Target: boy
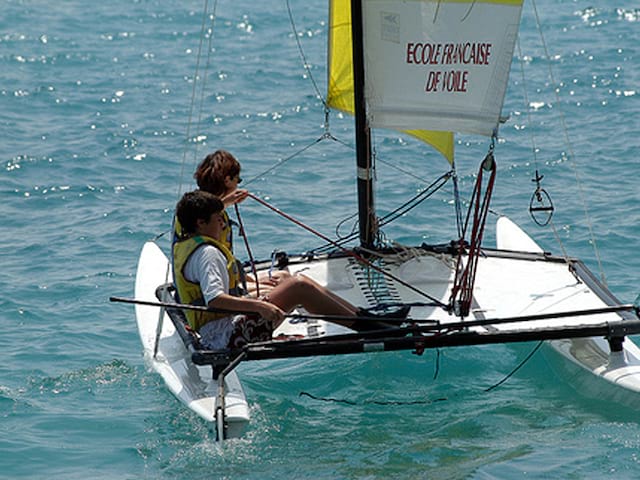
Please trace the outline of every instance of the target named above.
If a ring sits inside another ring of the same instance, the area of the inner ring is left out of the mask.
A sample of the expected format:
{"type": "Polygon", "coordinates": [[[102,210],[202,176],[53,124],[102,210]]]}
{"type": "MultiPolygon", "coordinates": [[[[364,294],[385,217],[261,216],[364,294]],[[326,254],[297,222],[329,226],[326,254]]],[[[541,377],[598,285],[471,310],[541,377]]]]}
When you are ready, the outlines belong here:
{"type": "Polygon", "coordinates": [[[224,204],[218,197],[202,190],[184,193],[177,206],[176,213],[183,230],[183,238],[173,246],[176,285],[181,302],[242,313],[256,312],[259,316],[206,312],[186,311],[186,315],[192,328],[200,333],[202,345],[211,349],[238,348],[248,343],[270,340],[274,329],[278,327],[288,313],[300,304],[310,313],[351,317],[355,319],[334,322],[351,328],[356,320],[358,309],[310,279],[301,275],[288,277],[271,290],[266,297],[259,299],[237,296],[239,276],[237,264],[233,255],[224,243],[220,241],[225,226],[223,216],[224,204]]]}

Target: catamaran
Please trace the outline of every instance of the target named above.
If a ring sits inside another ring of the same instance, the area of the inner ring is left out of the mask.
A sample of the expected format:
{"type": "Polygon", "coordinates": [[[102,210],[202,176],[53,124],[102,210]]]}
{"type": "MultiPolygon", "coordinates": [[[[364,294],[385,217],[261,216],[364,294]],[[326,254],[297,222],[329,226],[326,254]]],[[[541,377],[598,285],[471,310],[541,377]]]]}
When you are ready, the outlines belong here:
{"type": "MultiPolygon", "coordinates": [[[[504,98],[518,33],[523,0],[329,0],[328,106],[354,115],[355,121],[359,246],[324,237],[330,249],[297,255],[291,254],[246,265],[247,270],[257,274],[277,268],[307,275],[353,304],[376,309],[411,307],[408,317],[397,319],[389,328],[359,333],[298,310],[275,332],[273,341],[248,345],[237,351],[208,351],[201,348],[196,335],[185,327],[184,309],[203,307],[175,304],[170,261],[154,241],[143,245],[136,276],[135,299],[112,299],[134,303],[138,327],[146,358],[181,402],[215,426],[219,440],[241,435],[250,419],[248,404],[235,368],[240,362],[264,359],[406,350],[419,354],[430,348],[546,340],[545,346],[576,374],[590,378],[590,395],[605,396],[637,407],[640,403],[640,350],[628,336],[640,332],[637,307],[621,304],[607,288],[579,259],[547,253],[515,223],[503,216],[497,220],[494,249],[482,243],[497,168],[496,147],[504,98]],[[378,233],[385,220],[375,214],[371,134],[372,128],[397,129],[430,144],[448,160],[453,170],[443,180],[455,182],[454,133],[477,134],[490,138],[488,150],[480,166],[466,216],[458,213],[459,237],[446,244],[407,246],[381,242],[378,233]]],[[[552,213],[545,190],[539,188],[532,202],[532,212],[544,215],[552,213]]],[[[286,217],[258,196],[254,199],[286,217]]]]}

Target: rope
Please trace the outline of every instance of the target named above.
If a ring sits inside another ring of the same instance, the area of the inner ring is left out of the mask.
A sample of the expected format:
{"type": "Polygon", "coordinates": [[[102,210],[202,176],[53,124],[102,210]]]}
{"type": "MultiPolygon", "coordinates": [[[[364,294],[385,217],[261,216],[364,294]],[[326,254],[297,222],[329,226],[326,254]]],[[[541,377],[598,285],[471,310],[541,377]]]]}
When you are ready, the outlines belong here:
{"type": "Polygon", "coordinates": [[[476,271],[489,204],[491,197],[496,174],[496,166],[493,151],[494,144],[492,143],[489,152],[480,167],[466,219],[463,234],[458,243],[458,254],[455,277],[450,296],[450,306],[458,316],[464,317],[469,314],[473,293],[476,271]],[[474,212],[471,235],[468,250],[466,268],[462,266],[465,247],[464,235],[467,229],[472,208],[474,212]],[[481,198],[481,190],[484,170],[490,171],[490,177],[485,191],[484,198],[481,198]]]}
{"type": "Polygon", "coordinates": [[[380,227],[385,225],[404,215],[441,189],[453,175],[452,170],[442,175],[424,190],[380,219],[380,227]]]}
{"type": "MultiPolygon", "coordinates": [[[[565,248],[554,222],[552,220],[548,223],[551,227],[554,237],[556,240],[560,248],[561,248],[562,256],[567,264],[567,265],[571,265],[571,262],[569,258],[568,253],[565,248]]],[[[576,279],[579,282],[581,282],[579,278],[577,276],[576,279]]]]}
{"type": "MultiPolygon", "coordinates": [[[[570,139],[568,133],[565,116],[562,110],[561,105],[558,88],[553,88],[567,148],[569,153],[568,158],[576,179],[579,194],[583,207],[591,241],[597,261],[602,282],[606,285],[606,280],[599,251],[593,230],[593,226],[588,209],[579,173],[574,161],[575,157],[570,139]]],[[[542,46],[544,50],[549,71],[549,75],[552,85],[557,85],[553,72],[551,58],[542,31],[540,19],[535,0],[532,0],[532,6],[542,46]]]]}
{"type": "MultiPolygon", "coordinates": [[[[203,39],[205,38],[206,20],[208,16],[208,0],[204,0],[201,30],[195,69],[193,86],[191,94],[190,104],[181,165],[176,194],[176,204],[182,193],[182,185],[184,180],[187,155],[189,148],[194,111],[197,93],[197,80],[199,76],[201,58],[202,58],[203,39]]],[[[209,52],[207,56],[207,61],[205,69],[205,80],[202,87],[200,102],[200,109],[198,117],[196,130],[199,130],[202,113],[203,109],[205,85],[206,85],[206,72],[208,72],[211,52],[212,32],[209,41],[209,52]]],[[[169,282],[170,270],[170,262],[165,272],[165,282],[169,282]]],[[[215,13],[217,5],[217,0],[215,0],[212,16],[212,31],[213,33],[213,23],[215,19],[215,13]]],[[[172,219],[171,232],[174,232],[174,227],[175,215],[172,219]]],[[[161,237],[168,232],[163,232],[155,237],[154,241],[161,237]]],[[[194,155],[196,155],[197,149],[194,155]]]]}
{"type": "Polygon", "coordinates": [[[353,149],[354,147],[338,139],[327,131],[327,125],[325,122],[325,132],[318,138],[306,146],[303,147],[282,160],[277,161],[275,164],[258,174],[243,183],[243,185],[248,185],[261,178],[284,165],[284,164],[300,155],[312,147],[324,140],[329,139],[349,148],[353,149]]]}
{"type": "MultiPolygon", "coordinates": [[[[184,146],[183,156],[176,197],[176,202],[180,195],[184,178],[187,155],[191,138],[191,133],[196,102],[198,83],[203,46],[205,36],[207,19],[209,16],[208,0],[204,1],[200,38],[196,60],[192,90],[184,146]]],[[[209,39],[209,46],[205,71],[205,78],[210,65],[211,49],[213,34],[213,26],[216,16],[217,0],[216,0],[211,15],[211,26],[212,32],[209,39]]],[[[196,129],[199,130],[203,107],[205,86],[204,83],[201,89],[200,104],[200,111],[199,109],[196,129]]]]}
{"type": "Polygon", "coordinates": [[[324,129],[324,133],[319,138],[285,158],[276,162],[276,163],[262,172],[245,182],[245,185],[248,185],[260,178],[283,166],[287,162],[300,155],[313,146],[326,139],[330,139],[349,147],[346,143],[339,140],[330,133],[329,128],[329,108],[310,69],[301,43],[299,37],[293,16],[289,0],[286,0],[286,6],[291,26],[293,36],[296,42],[303,66],[313,86],[317,96],[322,102],[325,116],[324,129]]]}
{"type": "MultiPolygon", "coordinates": [[[[553,212],[553,205],[547,192],[542,188],[540,183],[544,176],[539,174],[538,151],[533,130],[528,128],[529,136],[531,143],[531,152],[533,156],[536,172],[534,181],[536,184],[536,188],[530,200],[529,212],[534,222],[540,226],[546,226],[551,220],[553,212]],[[534,215],[534,211],[548,211],[549,215],[546,221],[542,222],[534,215]],[[544,207],[533,207],[534,199],[539,203],[544,207]],[[546,209],[544,206],[546,198],[551,206],[546,209]]],[[[533,125],[531,114],[530,101],[528,95],[528,90],[526,78],[524,70],[523,54],[521,48],[519,36],[517,41],[518,55],[520,62],[521,81],[523,86],[523,92],[528,125],[533,125]]]]}
{"type": "Polygon", "coordinates": [[[457,171],[454,160],[452,164],[452,169],[453,189],[456,218],[457,232],[459,237],[463,237],[462,228],[462,209],[460,193],[458,181],[457,171]]]}
{"type": "MultiPolygon", "coordinates": [[[[455,173],[451,171],[442,175],[423,190],[407,201],[395,209],[384,216],[378,219],[380,228],[388,224],[407,213],[429,198],[442,188],[444,187],[448,180],[454,177],[455,173]]],[[[323,245],[312,250],[314,252],[320,252],[332,247],[334,243],[338,243],[342,245],[350,241],[355,239],[358,235],[356,228],[357,223],[353,225],[351,231],[348,235],[340,237],[339,233],[339,229],[343,223],[356,216],[357,212],[340,221],[336,227],[336,235],[339,237],[337,241],[323,245]]]]}
{"type": "MultiPolygon", "coordinates": [[[[206,88],[211,63],[213,47],[213,29],[216,17],[217,1],[216,0],[212,11],[210,15],[205,12],[206,16],[211,17],[211,22],[209,39],[207,51],[206,62],[204,69],[203,78],[201,82],[200,93],[200,101],[197,120],[196,132],[200,132],[200,129],[202,122],[207,89],[206,88]]],[[[193,170],[199,161],[198,154],[198,143],[196,140],[193,152],[193,170]]],[[[194,79],[194,84],[197,83],[197,75],[194,79]]],[[[204,29],[200,36],[205,36],[204,29]]]]}
{"type": "Polygon", "coordinates": [[[313,76],[308,63],[301,44],[299,38],[295,24],[289,0],[286,0],[286,5],[293,34],[297,44],[298,48],[303,64],[304,68],[312,83],[318,97],[322,102],[326,112],[328,112],[328,106],[313,76]]]}
{"type": "MultiPolygon", "coordinates": [[[[340,403],[354,406],[362,404],[370,404],[388,406],[413,405],[420,404],[430,404],[438,402],[447,401],[448,397],[442,397],[432,400],[393,401],[366,400],[363,402],[357,402],[350,400],[342,399],[338,399],[330,397],[318,397],[302,390],[298,396],[306,396],[312,399],[320,401],[329,402],[340,403]]],[[[483,392],[487,393],[492,391],[504,384],[524,366],[528,363],[533,356],[543,345],[545,341],[540,341],[524,359],[502,379],[498,382],[484,389],[483,392]]],[[[440,369],[440,349],[436,349],[435,371],[433,379],[436,380],[440,369]]]]}
{"type": "MultiPolygon", "coordinates": [[[[520,39],[518,35],[517,46],[518,50],[518,54],[520,61],[520,65],[521,81],[523,85],[523,91],[526,113],[527,111],[527,121],[529,125],[533,124],[531,116],[530,101],[528,95],[528,90],[524,68],[523,56],[521,48],[520,39]]],[[[529,137],[531,142],[531,150],[536,168],[536,171],[539,171],[538,164],[537,148],[534,135],[532,129],[528,129],[529,133],[530,133],[529,137]]]]}
{"type": "Polygon", "coordinates": [[[244,225],[241,218],[238,205],[234,204],[236,214],[240,228],[240,234],[244,240],[246,250],[250,260],[250,263],[254,277],[256,288],[256,297],[260,299],[260,293],[258,277],[257,273],[256,266],[252,252],[249,246],[248,237],[246,233],[244,225]]]}
{"type": "Polygon", "coordinates": [[[521,368],[522,368],[541,347],[544,343],[544,341],[540,341],[521,363],[518,365],[508,374],[500,381],[484,390],[486,392],[490,392],[504,383],[509,379],[521,368]]]}
{"type": "Polygon", "coordinates": [[[289,161],[305,152],[307,150],[318,143],[324,139],[323,135],[306,146],[300,149],[284,159],[277,162],[273,165],[262,172],[242,184],[246,186],[250,184],[262,177],[282,166],[289,161]]]}

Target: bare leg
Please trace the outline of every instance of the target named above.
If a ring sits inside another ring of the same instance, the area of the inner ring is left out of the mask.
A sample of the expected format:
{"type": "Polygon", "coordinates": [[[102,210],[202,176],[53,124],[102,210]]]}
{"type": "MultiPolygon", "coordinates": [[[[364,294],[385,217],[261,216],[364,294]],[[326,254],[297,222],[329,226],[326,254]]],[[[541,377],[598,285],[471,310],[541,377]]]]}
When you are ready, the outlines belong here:
{"type": "MultiPolygon", "coordinates": [[[[288,278],[271,290],[267,295],[266,300],[281,308],[284,312],[289,312],[299,305],[306,309],[309,313],[316,314],[344,316],[351,317],[355,317],[358,309],[347,302],[307,277],[301,275],[288,278]]],[[[351,326],[354,322],[346,320],[333,322],[346,326],[351,326]]]]}
{"type": "MultiPolygon", "coordinates": [[[[340,315],[347,315],[358,316],[358,308],[354,306],[350,303],[330,290],[323,287],[318,284],[312,279],[308,277],[303,274],[299,273],[297,276],[315,285],[319,289],[326,295],[330,297],[336,303],[341,305],[345,312],[351,312],[349,313],[340,315]]],[[[321,313],[319,312],[313,312],[316,313],[321,313]]]]}
{"type": "Polygon", "coordinates": [[[290,272],[283,270],[278,270],[270,276],[265,272],[261,272],[259,275],[259,284],[256,284],[255,279],[252,275],[247,275],[246,281],[248,293],[249,296],[253,298],[264,297],[268,296],[271,291],[278,285],[291,276],[290,272]]]}
{"type": "Polygon", "coordinates": [[[274,286],[280,283],[288,278],[292,276],[288,271],[284,270],[277,270],[271,273],[262,272],[258,275],[260,284],[265,284],[274,286]]]}

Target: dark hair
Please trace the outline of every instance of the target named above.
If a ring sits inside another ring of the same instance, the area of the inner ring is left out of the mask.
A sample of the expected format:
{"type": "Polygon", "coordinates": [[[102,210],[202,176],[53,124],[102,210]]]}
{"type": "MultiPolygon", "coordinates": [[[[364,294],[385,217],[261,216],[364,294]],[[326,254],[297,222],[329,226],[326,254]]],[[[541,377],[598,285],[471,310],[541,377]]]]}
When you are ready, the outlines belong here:
{"type": "Polygon", "coordinates": [[[192,234],[196,232],[198,218],[207,222],[213,214],[222,212],[224,208],[223,202],[217,196],[201,190],[196,190],[184,194],[176,206],[176,214],[182,228],[183,234],[192,234]]]}
{"type": "Polygon", "coordinates": [[[225,194],[225,178],[228,176],[232,178],[239,174],[241,169],[240,164],[232,154],[224,150],[218,150],[213,153],[206,156],[199,165],[194,173],[194,177],[200,189],[219,196],[225,194]]]}

